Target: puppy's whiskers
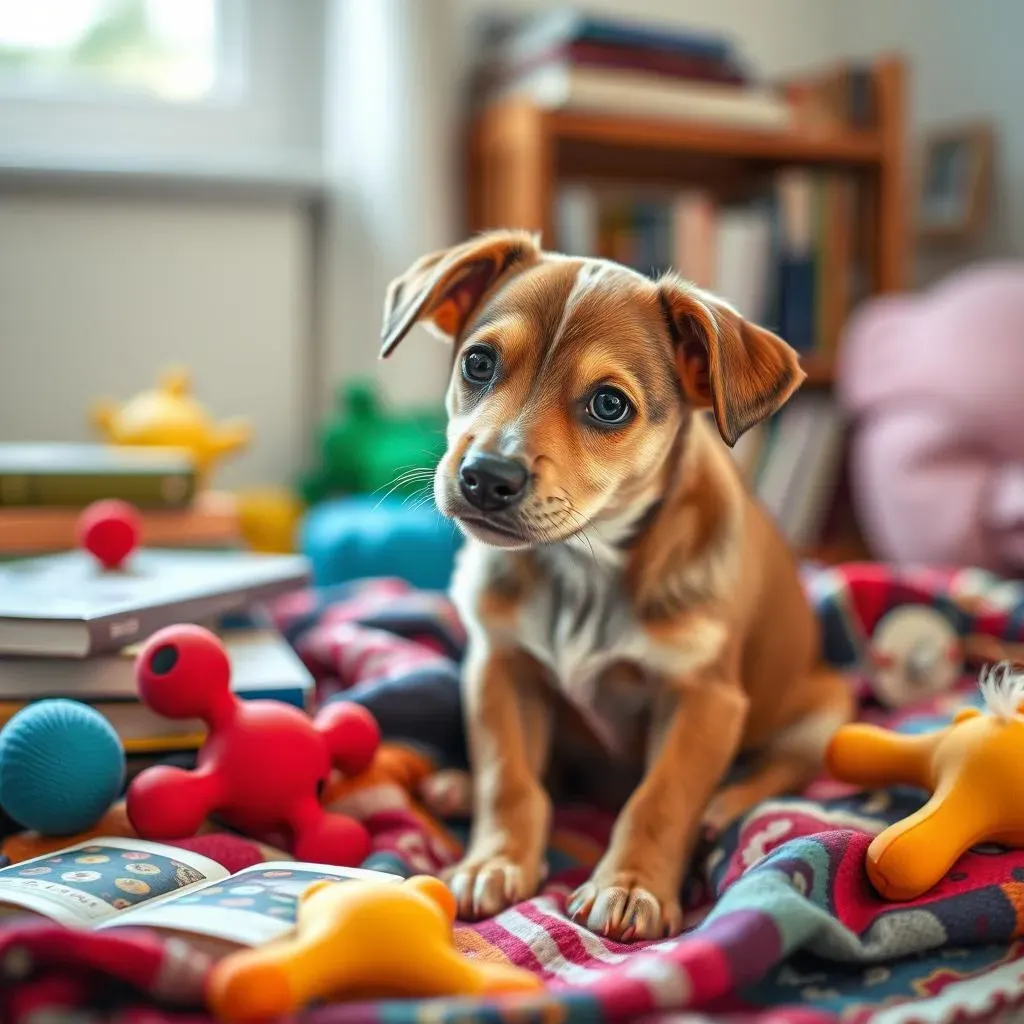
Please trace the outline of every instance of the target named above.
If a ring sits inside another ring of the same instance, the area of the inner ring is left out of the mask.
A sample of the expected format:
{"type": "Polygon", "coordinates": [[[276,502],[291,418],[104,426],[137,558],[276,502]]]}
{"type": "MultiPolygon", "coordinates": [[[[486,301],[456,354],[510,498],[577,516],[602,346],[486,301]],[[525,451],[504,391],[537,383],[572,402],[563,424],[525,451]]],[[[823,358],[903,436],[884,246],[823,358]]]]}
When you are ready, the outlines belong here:
{"type": "Polygon", "coordinates": [[[401,472],[394,480],[371,493],[376,494],[384,488],[388,488],[374,507],[376,509],[399,488],[423,481],[432,483],[435,471],[433,468],[423,467],[414,467],[401,472]]]}
{"type": "Polygon", "coordinates": [[[415,499],[414,503],[410,507],[409,511],[416,511],[434,501],[434,494],[432,485],[428,483],[409,494],[403,503],[403,505],[415,499]]]}

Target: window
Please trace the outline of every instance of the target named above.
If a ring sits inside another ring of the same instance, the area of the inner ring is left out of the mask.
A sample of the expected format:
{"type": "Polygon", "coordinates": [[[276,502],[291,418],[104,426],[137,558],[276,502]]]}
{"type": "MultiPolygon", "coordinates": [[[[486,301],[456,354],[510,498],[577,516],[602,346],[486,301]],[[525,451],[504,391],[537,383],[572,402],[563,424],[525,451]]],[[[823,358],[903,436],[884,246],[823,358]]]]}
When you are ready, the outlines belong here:
{"type": "Polygon", "coordinates": [[[193,102],[207,98],[224,88],[230,64],[223,52],[226,7],[214,0],[0,0],[0,88],[7,92],[48,95],[107,96],[147,95],[168,102],[193,102]]]}
{"type": "Polygon", "coordinates": [[[325,0],[0,0],[0,165],[35,166],[107,165],[116,170],[135,165],[200,169],[212,165],[250,170],[314,166],[320,157],[325,0]]]}

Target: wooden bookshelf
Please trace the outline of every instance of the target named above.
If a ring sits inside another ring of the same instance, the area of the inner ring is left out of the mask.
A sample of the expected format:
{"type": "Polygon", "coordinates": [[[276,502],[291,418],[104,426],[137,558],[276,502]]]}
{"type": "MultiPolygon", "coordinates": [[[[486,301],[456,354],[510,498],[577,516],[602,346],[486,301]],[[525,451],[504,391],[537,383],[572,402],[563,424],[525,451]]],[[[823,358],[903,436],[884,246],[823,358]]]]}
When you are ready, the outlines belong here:
{"type": "Polygon", "coordinates": [[[906,263],[905,68],[901,58],[885,58],[872,67],[877,126],[871,131],[811,127],[774,130],[544,109],[516,99],[486,109],[472,122],[469,141],[468,220],[472,232],[497,227],[517,227],[541,232],[550,245],[554,235],[555,194],[561,181],[582,180],[710,186],[720,191],[773,167],[800,165],[844,169],[859,177],[872,198],[873,284],[876,293],[903,289],[906,263]]]}
{"type": "MultiPolygon", "coordinates": [[[[906,197],[906,67],[901,57],[884,57],[870,67],[874,122],[871,131],[816,124],[776,130],[540,108],[518,99],[484,109],[471,121],[468,145],[468,221],[471,232],[506,226],[539,231],[547,244],[557,248],[554,226],[556,194],[565,182],[702,188],[724,197],[738,194],[779,167],[798,166],[839,170],[851,176],[865,192],[867,269],[870,294],[901,291],[906,285],[907,204],[906,197]]],[[[811,351],[804,358],[808,388],[829,389],[834,383],[834,357],[811,351]]],[[[829,551],[866,551],[858,535],[831,542],[829,551]]],[[[822,81],[819,75],[785,83],[790,86],[822,81]]]]}

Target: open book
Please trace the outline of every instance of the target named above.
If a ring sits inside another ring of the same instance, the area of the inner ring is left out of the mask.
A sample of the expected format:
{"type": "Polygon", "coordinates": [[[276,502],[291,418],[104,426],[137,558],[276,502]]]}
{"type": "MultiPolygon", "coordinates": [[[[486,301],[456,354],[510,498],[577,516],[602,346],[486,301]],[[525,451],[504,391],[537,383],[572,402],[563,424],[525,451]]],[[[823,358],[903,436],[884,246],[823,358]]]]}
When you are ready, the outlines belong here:
{"type": "Polygon", "coordinates": [[[294,924],[298,897],[307,886],[318,879],[370,879],[400,881],[400,876],[374,871],[300,862],[265,862],[232,874],[221,865],[199,854],[166,845],[128,838],[97,838],[39,857],[0,869],[0,916],[29,913],[43,916],[67,926],[98,930],[120,927],[143,927],[176,934],[206,952],[220,956],[240,947],[261,945],[287,934],[294,924]]]}

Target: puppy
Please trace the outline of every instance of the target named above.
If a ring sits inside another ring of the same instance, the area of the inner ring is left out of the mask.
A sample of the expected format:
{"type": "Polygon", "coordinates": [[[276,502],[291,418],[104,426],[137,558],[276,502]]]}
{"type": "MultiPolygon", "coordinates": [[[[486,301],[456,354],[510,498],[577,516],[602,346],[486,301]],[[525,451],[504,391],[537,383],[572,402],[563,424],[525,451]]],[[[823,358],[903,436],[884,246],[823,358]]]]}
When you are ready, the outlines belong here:
{"type": "Polygon", "coordinates": [[[552,804],[543,780],[552,750],[568,744],[567,721],[582,727],[617,774],[635,769],[637,781],[618,814],[608,847],[587,882],[568,900],[568,914],[594,931],[626,942],[677,934],[682,926],[680,887],[702,823],[721,827],[764,799],[800,788],[816,775],[828,737],[853,711],[848,687],[820,662],[818,630],[792,555],[776,528],[744,488],[728,449],[750,427],[782,406],[805,378],[793,349],[716,298],[671,275],[656,282],[614,263],[544,252],[532,234],[502,230],[420,259],[387,289],[381,355],[386,358],[417,321],[453,344],[446,450],[433,480],[436,504],[465,534],[452,595],[469,631],[463,683],[474,814],[467,851],[448,877],[463,919],[487,917],[535,893],[542,879],[552,804]],[[751,771],[737,782],[725,780],[739,753],[753,755],[751,771]]]}

